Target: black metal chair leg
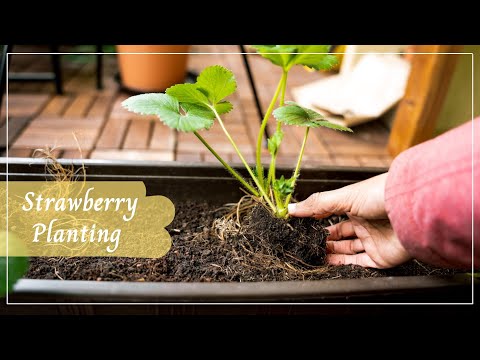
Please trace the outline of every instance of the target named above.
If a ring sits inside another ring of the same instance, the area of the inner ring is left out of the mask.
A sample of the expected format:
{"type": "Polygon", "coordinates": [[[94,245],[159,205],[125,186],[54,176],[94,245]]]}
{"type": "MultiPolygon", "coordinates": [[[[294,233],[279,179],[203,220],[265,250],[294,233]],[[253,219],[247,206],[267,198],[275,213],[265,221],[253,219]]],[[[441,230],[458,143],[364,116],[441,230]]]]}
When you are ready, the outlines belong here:
{"type": "MultiPolygon", "coordinates": [[[[98,55],[97,53],[96,58],[97,65],[96,78],[96,85],[98,90],[102,90],[103,88],[103,55],[98,55]]],[[[103,51],[103,46],[101,45],[97,45],[96,48],[96,52],[98,53],[102,53],[103,51]]]]}
{"type": "Polygon", "coordinates": [[[52,65],[55,76],[55,83],[56,93],[60,95],[63,94],[62,78],[61,65],[61,61],[60,56],[62,56],[58,54],[58,46],[51,46],[51,49],[54,54],[52,56],[52,65]]]}
{"type": "MultiPolygon", "coordinates": [[[[260,101],[255,84],[251,70],[248,59],[248,56],[245,54],[246,52],[244,45],[239,45],[242,55],[243,60],[247,73],[250,85],[252,89],[253,94],[257,110],[260,120],[260,124],[261,124],[264,116],[261,105],[260,101]]],[[[268,127],[265,128],[265,134],[264,145],[266,148],[268,144],[267,141],[268,137],[269,139],[269,134],[268,127]]]]}
{"type": "Polygon", "coordinates": [[[1,108],[3,104],[3,95],[6,90],[7,68],[6,70],[7,61],[9,60],[7,56],[7,53],[11,52],[13,47],[12,45],[4,45],[1,52],[0,65],[0,111],[1,113],[1,108]]]}

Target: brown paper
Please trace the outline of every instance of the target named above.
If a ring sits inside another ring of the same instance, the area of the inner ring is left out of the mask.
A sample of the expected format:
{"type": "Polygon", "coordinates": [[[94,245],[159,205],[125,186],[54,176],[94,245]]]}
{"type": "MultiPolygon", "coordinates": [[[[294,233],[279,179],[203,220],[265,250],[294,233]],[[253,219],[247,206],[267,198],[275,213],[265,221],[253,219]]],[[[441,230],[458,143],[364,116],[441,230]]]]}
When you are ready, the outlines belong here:
{"type": "Polygon", "coordinates": [[[354,125],[378,118],[393,106],[403,97],[410,70],[410,63],[397,55],[367,54],[361,58],[355,68],[350,72],[331,76],[303,86],[292,89],[295,101],[301,105],[312,109],[325,115],[328,120],[346,126],[354,125]]]}

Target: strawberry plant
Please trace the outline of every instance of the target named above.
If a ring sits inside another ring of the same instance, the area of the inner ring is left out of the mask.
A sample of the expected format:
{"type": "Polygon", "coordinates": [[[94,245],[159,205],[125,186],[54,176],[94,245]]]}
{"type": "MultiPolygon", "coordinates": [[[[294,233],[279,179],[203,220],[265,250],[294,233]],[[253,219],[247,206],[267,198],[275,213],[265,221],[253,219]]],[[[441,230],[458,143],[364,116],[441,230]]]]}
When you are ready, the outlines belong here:
{"type": "Polygon", "coordinates": [[[259,45],[253,47],[263,56],[282,69],[282,75],[260,126],[256,147],[256,164],[253,168],[248,164],[227,128],[221,116],[233,110],[233,106],[226,98],[236,91],[237,86],[234,74],[229,70],[219,65],[209,66],[200,73],[195,83],[178,84],[167,89],[165,93],[150,93],[133,96],[125,100],[122,104],[125,108],[133,112],[146,115],[157,115],[164,124],[175,130],[193,133],[218,160],[232,176],[236,178],[247,191],[265,203],[276,217],[284,218],[288,216],[287,207],[295,188],[296,181],[299,177],[301,164],[310,128],[325,127],[336,130],[352,132],[351,129],[327,121],[321,114],[292,102],[285,101],[288,73],[294,65],[301,65],[317,70],[327,70],[337,64],[337,57],[328,53],[330,45],[259,45]],[[291,178],[276,178],[276,159],[284,134],[282,125],[291,125],[305,127],[305,132],[295,169],[291,178]],[[201,135],[200,130],[209,130],[216,120],[250,175],[250,180],[245,179],[222,158],[201,135]],[[273,114],[277,122],[276,131],[268,140],[268,150],[270,154],[270,163],[266,172],[261,161],[262,143],[268,121],[273,114]],[[277,102],[280,106],[275,109],[277,102]]]}

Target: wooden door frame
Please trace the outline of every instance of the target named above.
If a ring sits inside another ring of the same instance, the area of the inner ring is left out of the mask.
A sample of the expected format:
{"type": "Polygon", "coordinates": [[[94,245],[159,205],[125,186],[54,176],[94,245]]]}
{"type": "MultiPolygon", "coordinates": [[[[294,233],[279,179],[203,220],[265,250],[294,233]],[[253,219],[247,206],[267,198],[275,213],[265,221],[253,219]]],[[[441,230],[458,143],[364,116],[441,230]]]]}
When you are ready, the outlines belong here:
{"type": "Polygon", "coordinates": [[[411,70],[404,97],[399,104],[393,122],[388,144],[388,151],[393,157],[412,146],[427,140],[433,136],[437,120],[447,93],[450,81],[454,72],[458,55],[449,53],[459,53],[463,46],[459,45],[417,45],[412,47],[413,52],[430,54],[411,54],[411,70]]]}

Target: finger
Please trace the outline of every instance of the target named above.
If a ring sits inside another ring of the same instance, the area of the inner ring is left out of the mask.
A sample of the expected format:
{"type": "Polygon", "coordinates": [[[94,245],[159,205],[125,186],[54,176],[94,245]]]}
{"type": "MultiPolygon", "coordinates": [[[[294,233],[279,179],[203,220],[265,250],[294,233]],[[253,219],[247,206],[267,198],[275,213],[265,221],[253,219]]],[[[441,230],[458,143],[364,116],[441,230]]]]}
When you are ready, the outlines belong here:
{"type": "Polygon", "coordinates": [[[332,253],[341,254],[356,254],[365,251],[363,244],[358,238],[353,240],[333,241],[327,241],[327,250],[332,253]]]}
{"type": "Polygon", "coordinates": [[[333,225],[326,228],[330,235],[328,235],[327,240],[338,240],[356,235],[355,234],[354,228],[352,222],[347,220],[333,225]]]}
{"type": "Polygon", "coordinates": [[[378,268],[378,265],[369,257],[367,253],[363,252],[363,253],[353,255],[343,254],[328,254],[326,260],[328,264],[335,265],[350,265],[348,264],[358,265],[363,267],[378,268]]]}
{"type": "Polygon", "coordinates": [[[351,206],[351,201],[348,190],[342,189],[329,191],[313,194],[303,201],[298,203],[292,203],[288,205],[288,209],[289,215],[297,217],[310,217],[323,218],[335,214],[343,213],[349,211],[351,206]]]}

